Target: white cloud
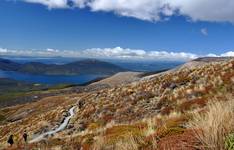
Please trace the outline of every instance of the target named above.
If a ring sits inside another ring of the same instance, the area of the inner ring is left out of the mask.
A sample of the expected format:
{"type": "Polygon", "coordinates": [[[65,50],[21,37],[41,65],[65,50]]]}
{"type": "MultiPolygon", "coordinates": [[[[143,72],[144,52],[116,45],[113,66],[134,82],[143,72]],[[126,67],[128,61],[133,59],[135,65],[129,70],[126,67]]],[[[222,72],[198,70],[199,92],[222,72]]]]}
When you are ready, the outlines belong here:
{"type": "Polygon", "coordinates": [[[200,30],[201,32],[204,36],[208,36],[208,32],[207,28],[203,28],[200,30]]]}
{"type": "Polygon", "coordinates": [[[46,6],[51,9],[52,8],[69,8],[68,3],[67,4],[68,0],[24,0],[22,1],[33,3],[37,3],[42,4],[46,6]]]}
{"type": "Polygon", "coordinates": [[[220,57],[218,55],[211,53],[206,56],[210,57],[220,57]]]}
{"type": "Polygon", "coordinates": [[[213,21],[217,22],[224,21],[228,21],[233,23],[234,21],[234,15],[233,17],[234,9],[234,1],[232,0],[172,0],[171,4],[175,7],[179,8],[179,12],[181,15],[185,15],[190,17],[192,20],[213,21]]]}
{"type": "Polygon", "coordinates": [[[55,49],[48,48],[47,51],[48,52],[53,52],[51,53],[55,52],[59,52],[59,50],[55,49]]]}
{"type": "Polygon", "coordinates": [[[0,48],[0,54],[3,53],[7,53],[8,52],[7,49],[0,48]]]}
{"type": "Polygon", "coordinates": [[[166,19],[173,15],[181,15],[189,17],[191,20],[196,21],[198,20],[203,21],[226,22],[226,21],[234,23],[234,0],[22,0],[26,2],[39,3],[48,6],[48,8],[63,8],[76,7],[80,8],[89,7],[93,11],[98,11],[113,12],[121,16],[134,17],[143,20],[153,21],[157,21],[162,20],[166,15],[166,19]]]}
{"type": "Polygon", "coordinates": [[[147,54],[147,52],[143,50],[136,50],[128,49],[124,49],[120,47],[115,47],[117,48],[103,48],[105,49],[96,48],[84,50],[82,53],[85,55],[93,57],[107,57],[124,58],[131,58],[136,57],[141,58],[147,54]]]}
{"type": "Polygon", "coordinates": [[[83,50],[59,50],[55,49],[37,50],[14,50],[4,49],[0,48],[0,55],[17,56],[24,56],[45,57],[54,57],[58,56],[65,57],[78,57],[99,58],[120,59],[135,59],[140,60],[138,59],[147,60],[189,60],[194,59],[199,57],[203,57],[207,56],[212,57],[221,57],[234,56],[234,51],[230,51],[219,55],[215,54],[199,55],[191,53],[181,52],[156,51],[149,51],[137,49],[125,49],[120,47],[116,47],[114,48],[95,48],[83,50]]]}
{"type": "Polygon", "coordinates": [[[229,56],[234,57],[234,51],[230,51],[228,52],[227,52],[223,54],[220,55],[223,57],[228,57],[229,56]]]}

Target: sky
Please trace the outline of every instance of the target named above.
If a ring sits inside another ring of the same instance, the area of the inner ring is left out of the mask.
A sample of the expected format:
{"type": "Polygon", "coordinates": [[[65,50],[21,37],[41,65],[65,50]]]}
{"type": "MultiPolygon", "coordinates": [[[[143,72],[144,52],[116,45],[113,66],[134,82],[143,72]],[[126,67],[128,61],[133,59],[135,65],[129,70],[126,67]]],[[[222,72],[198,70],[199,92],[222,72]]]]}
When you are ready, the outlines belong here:
{"type": "Polygon", "coordinates": [[[203,56],[234,56],[234,0],[0,0],[0,55],[37,56],[53,56],[76,57],[96,57],[132,59],[192,59],[203,56]]]}

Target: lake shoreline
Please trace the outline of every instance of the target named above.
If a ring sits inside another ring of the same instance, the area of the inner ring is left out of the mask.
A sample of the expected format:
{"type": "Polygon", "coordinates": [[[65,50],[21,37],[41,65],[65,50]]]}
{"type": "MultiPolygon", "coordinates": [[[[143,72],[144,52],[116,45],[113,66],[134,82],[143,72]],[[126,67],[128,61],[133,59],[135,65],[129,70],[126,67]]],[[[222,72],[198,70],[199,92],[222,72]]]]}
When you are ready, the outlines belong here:
{"type": "Polygon", "coordinates": [[[6,78],[27,83],[34,84],[45,84],[49,85],[68,84],[72,84],[81,85],[86,84],[92,81],[92,80],[96,80],[99,78],[109,77],[107,76],[109,75],[101,74],[85,74],[72,76],[62,75],[39,75],[24,73],[19,72],[15,71],[8,71],[0,70],[0,78],[6,78]]]}

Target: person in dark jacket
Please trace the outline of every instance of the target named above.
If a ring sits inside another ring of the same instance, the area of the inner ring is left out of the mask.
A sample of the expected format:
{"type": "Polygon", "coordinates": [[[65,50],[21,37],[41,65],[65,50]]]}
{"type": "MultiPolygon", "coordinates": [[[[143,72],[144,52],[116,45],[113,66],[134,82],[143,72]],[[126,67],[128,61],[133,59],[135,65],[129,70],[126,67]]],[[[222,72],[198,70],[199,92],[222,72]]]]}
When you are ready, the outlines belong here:
{"type": "Polygon", "coordinates": [[[9,137],[7,142],[8,142],[9,145],[10,143],[11,147],[14,143],[13,135],[9,135],[11,136],[9,137]]]}
{"type": "Polygon", "coordinates": [[[28,136],[26,131],[24,131],[23,138],[26,143],[27,141],[28,136]]]}

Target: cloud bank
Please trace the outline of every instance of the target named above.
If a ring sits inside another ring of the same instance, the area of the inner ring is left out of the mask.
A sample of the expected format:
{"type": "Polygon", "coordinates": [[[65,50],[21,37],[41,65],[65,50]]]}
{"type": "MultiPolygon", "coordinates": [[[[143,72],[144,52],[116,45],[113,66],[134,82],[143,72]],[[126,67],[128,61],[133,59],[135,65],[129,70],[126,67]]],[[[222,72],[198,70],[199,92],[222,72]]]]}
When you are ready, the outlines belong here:
{"type": "Polygon", "coordinates": [[[116,59],[120,59],[145,60],[178,60],[185,61],[193,59],[200,57],[212,56],[213,57],[227,57],[231,56],[234,57],[234,51],[230,51],[219,55],[215,54],[199,55],[191,53],[181,52],[156,51],[149,51],[137,49],[125,49],[120,47],[117,47],[113,48],[105,48],[103,49],[99,48],[95,48],[83,50],[59,50],[55,49],[39,50],[13,50],[0,48],[0,55],[9,56],[19,56],[40,57],[65,57],[86,58],[101,58],[116,59]]]}
{"type": "Polygon", "coordinates": [[[152,21],[154,22],[170,18],[170,16],[176,15],[180,15],[185,16],[189,18],[189,20],[196,21],[200,21],[223,22],[229,22],[234,23],[234,0],[20,0],[23,1],[33,3],[37,3],[42,4],[46,6],[50,9],[57,8],[88,8],[92,11],[112,12],[116,14],[121,16],[132,17],[143,20],[152,21]]]}

